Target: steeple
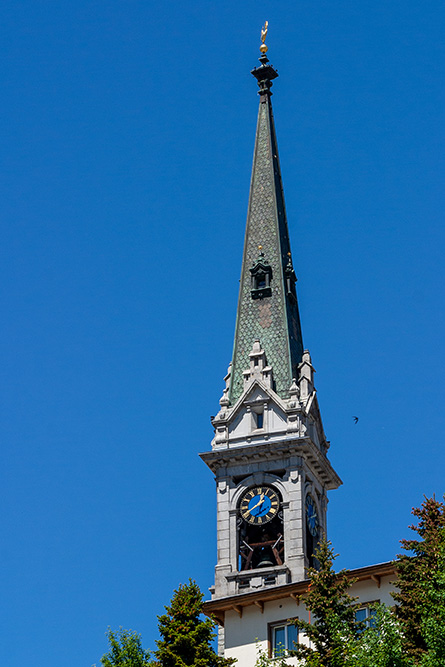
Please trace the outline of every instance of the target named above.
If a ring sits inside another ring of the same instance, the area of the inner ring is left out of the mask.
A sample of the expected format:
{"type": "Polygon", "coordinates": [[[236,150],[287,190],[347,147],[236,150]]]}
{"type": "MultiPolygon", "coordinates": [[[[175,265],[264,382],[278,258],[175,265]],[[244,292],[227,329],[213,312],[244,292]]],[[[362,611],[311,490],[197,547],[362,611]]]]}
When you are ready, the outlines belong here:
{"type": "Polygon", "coordinates": [[[258,83],[260,98],[233,356],[227,375],[218,413],[212,419],[214,434],[211,451],[200,454],[215,476],[217,488],[217,535],[218,551],[213,598],[220,600],[245,595],[305,579],[308,567],[314,564],[314,551],[320,536],[326,531],[327,491],[342,484],[327,458],[329,443],[326,439],[314,384],[314,370],[308,350],[303,350],[295,284],[296,280],[292,261],[271,103],[272,81],[279,75],[269,63],[264,42],[267,26],[263,29],[260,65],[252,71],[258,83]]]}
{"type": "MultiPolygon", "coordinates": [[[[305,642],[292,620],[296,615],[311,622],[304,605],[309,568],[318,566],[316,555],[319,541],[327,532],[328,493],[342,484],[328,457],[330,443],[326,438],[314,382],[315,371],[308,349],[303,350],[295,285],[296,281],[290,248],[271,102],[272,81],[278,76],[266,57],[267,22],[263,29],[260,66],[252,70],[260,88],[260,101],[250,193],[233,358],[227,374],[218,412],[211,419],[215,431],[210,450],[199,454],[212,472],[216,483],[216,507],[217,558],[214,585],[210,588],[212,599],[204,604],[204,612],[219,622],[219,653],[226,658],[234,658],[245,667],[256,667],[260,653],[292,663],[293,640],[305,642]]],[[[392,571],[380,565],[357,570],[358,592],[364,606],[382,594],[387,595],[392,571]]]]}
{"type": "Polygon", "coordinates": [[[279,74],[269,63],[264,42],[267,24],[262,34],[260,65],[251,71],[258,81],[260,99],[251,181],[233,353],[229,390],[229,402],[233,406],[243,392],[243,373],[249,366],[249,354],[255,341],[258,340],[273,371],[273,389],[282,398],[288,398],[293,378],[298,378],[298,367],[302,359],[303,347],[298,305],[295,287],[296,277],[293,269],[274,122],[271,101],[272,82],[279,74]]]}

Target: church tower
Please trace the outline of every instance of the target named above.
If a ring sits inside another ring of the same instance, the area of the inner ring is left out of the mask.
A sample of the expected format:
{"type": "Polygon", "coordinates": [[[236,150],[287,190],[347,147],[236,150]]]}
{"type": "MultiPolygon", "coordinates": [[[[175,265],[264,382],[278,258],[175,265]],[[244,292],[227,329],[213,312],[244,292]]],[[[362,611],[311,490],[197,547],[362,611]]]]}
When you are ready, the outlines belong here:
{"type": "MultiPolygon", "coordinates": [[[[310,622],[310,615],[304,604],[309,584],[307,577],[308,567],[317,565],[314,555],[318,541],[326,531],[327,492],[342,484],[327,457],[329,445],[324,432],[314,382],[314,370],[308,350],[303,348],[294,267],[298,265],[298,250],[292,259],[271,101],[273,81],[278,75],[266,56],[267,23],[263,30],[260,63],[252,72],[259,86],[259,106],[232,361],[228,370],[218,413],[212,420],[215,433],[210,451],[200,455],[215,476],[217,492],[217,559],[212,599],[204,603],[203,611],[219,623],[219,654],[236,659],[244,667],[255,667],[260,651],[273,658],[286,657],[286,664],[298,667],[298,659],[290,655],[296,641],[306,643],[307,639],[292,620],[298,617],[310,622]]],[[[370,620],[375,602],[392,605],[395,571],[392,561],[353,569],[349,574],[352,584],[351,592],[359,601],[356,614],[359,620],[370,620]]]]}
{"type": "Polygon", "coordinates": [[[219,412],[211,419],[215,432],[211,450],[200,455],[215,476],[217,491],[217,560],[214,585],[209,609],[222,624],[225,609],[235,610],[242,616],[241,602],[253,595],[259,608],[281,587],[305,580],[308,567],[315,564],[313,555],[317,542],[326,529],[327,492],[342,484],[327,458],[329,445],[324,432],[314,382],[314,370],[308,350],[303,348],[294,266],[298,266],[298,251],[292,259],[271,100],[271,86],[278,73],[269,63],[263,39],[260,65],[251,72],[259,85],[259,106],[232,361],[227,372],[219,412]]]}

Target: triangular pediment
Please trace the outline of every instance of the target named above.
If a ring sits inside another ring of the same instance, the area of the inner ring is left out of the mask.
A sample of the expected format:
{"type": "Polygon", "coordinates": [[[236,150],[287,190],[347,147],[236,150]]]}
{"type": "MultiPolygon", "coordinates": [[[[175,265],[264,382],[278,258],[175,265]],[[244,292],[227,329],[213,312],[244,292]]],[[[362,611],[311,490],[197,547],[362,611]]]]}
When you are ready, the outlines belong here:
{"type": "Polygon", "coordinates": [[[275,404],[284,414],[285,408],[285,402],[269,387],[259,379],[254,379],[250,385],[238,400],[232,410],[231,416],[237,414],[242,407],[250,405],[256,402],[269,401],[275,404]]]}
{"type": "Polygon", "coordinates": [[[239,399],[227,417],[227,421],[229,437],[257,437],[286,429],[287,418],[284,403],[277,394],[260,380],[255,379],[239,399]]]}

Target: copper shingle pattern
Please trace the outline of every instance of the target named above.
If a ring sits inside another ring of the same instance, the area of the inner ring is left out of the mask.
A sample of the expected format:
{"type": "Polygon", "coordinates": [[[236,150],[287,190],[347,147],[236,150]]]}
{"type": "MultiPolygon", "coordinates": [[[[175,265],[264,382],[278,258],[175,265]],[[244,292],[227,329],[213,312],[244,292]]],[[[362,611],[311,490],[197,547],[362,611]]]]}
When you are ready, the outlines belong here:
{"type": "Polygon", "coordinates": [[[235,336],[230,394],[230,400],[232,404],[240,397],[243,387],[243,371],[249,367],[249,356],[255,339],[259,339],[267,357],[268,363],[272,366],[276,392],[283,398],[287,397],[289,388],[302,354],[302,338],[297,303],[287,295],[285,287],[284,268],[287,264],[290,247],[270,96],[263,95],[260,102],[251,183],[235,336]],[[249,270],[257,261],[260,245],[264,254],[264,259],[272,266],[273,276],[271,283],[272,296],[257,300],[251,298],[251,275],[249,270]]]}

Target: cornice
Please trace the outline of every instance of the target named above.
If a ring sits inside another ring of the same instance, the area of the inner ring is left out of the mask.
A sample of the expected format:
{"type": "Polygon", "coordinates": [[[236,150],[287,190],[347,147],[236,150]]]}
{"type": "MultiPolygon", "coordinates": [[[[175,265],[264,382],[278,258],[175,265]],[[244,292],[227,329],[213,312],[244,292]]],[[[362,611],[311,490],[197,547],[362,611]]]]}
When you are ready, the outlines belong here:
{"type": "MultiPolygon", "coordinates": [[[[291,597],[298,605],[300,600],[308,591],[310,580],[306,579],[299,582],[277,586],[243,594],[206,601],[203,606],[204,614],[215,619],[220,625],[224,625],[225,612],[235,610],[242,618],[243,608],[254,605],[263,610],[264,603],[291,597]]],[[[348,578],[358,581],[372,580],[380,588],[381,578],[396,575],[396,567],[393,561],[353,569],[347,571],[348,578]]]]}
{"type": "Polygon", "coordinates": [[[244,445],[236,447],[226,447],[198,454],[201,458],[215,474],[219,468],[235,464],[248,464],[254,461],[259,462],[290,456],[304,457],[307,462],[317,473],[328,490],[337,489],[343,482],[334,470],[326,456],[320,451],[310,438],[293,438],[273,442],[269,441],[264,443],[253,445],[244,445]]]}

